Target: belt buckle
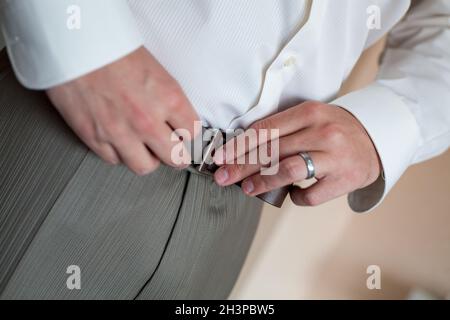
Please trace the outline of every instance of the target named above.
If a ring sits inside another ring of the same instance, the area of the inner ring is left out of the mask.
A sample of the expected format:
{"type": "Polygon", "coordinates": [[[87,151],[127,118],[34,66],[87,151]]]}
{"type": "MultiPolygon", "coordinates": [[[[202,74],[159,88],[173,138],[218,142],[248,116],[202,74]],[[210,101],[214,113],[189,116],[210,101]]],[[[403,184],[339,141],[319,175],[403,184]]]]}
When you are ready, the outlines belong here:
{"type": "MultiPolygon", "coordinates": [[[[202,144],[201,157],[199,163],[193,166],[194,170],[203,175],[212,176],[219,167],[214,163],[213,159],[215,151],[231,138],[237,134],[230,134],[220,129],[212,128],[205,128],[204,126],[202,134],[202,144]]],[[[257,197],[266,202],[276,207],[281,208],[285,198],[289,192],[290,186],[287,186],[274,190],[258,195],[257,197]]],[[[240,182],[236,184],[240,187],[240,182]]],[[[194,149],[194,155],[196,154],[194,149]]]]}
{"type": "Polygon", "coordinates": [[[202,131],[203,136],[203,140],[207,140],[206,145],[202,151],[202,159],[200,163],[196,167],[197,171],[203,174],[209,175],[213,175],[218,168],[218,166],[214,163],[213,159],[214,155],[216,149],[220,147],[224,144],[224,134],[222,130],[213,128],[204,128],[203,133],[202,131]],[[211,136],[205,138],[206,134],[211,136]]]}

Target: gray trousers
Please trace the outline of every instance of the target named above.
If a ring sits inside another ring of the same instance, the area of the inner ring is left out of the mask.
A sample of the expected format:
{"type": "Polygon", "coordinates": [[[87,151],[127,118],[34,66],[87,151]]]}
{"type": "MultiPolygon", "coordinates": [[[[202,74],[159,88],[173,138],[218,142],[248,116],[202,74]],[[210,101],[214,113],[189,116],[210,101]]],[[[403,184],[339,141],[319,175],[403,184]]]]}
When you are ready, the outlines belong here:
{"type": "Polygon", "coordinates": [[[261,205],[259,200],[246,197],[238,187],[219,188],[211,178],[162,166],[156,172],[144,177],[137,177],[122,166],[110,166],[104,163],[84,146],[65,124],[43,93],[26,90],[18,84],[11,70],[7,68],[0,74],[0,299],[225,299],[234,285],[251,243],[259,220],[261,205]],[[68,266],[78,266],[80,271],[80,289],[67,287],[67,280],[72,274],[68,266]]]}

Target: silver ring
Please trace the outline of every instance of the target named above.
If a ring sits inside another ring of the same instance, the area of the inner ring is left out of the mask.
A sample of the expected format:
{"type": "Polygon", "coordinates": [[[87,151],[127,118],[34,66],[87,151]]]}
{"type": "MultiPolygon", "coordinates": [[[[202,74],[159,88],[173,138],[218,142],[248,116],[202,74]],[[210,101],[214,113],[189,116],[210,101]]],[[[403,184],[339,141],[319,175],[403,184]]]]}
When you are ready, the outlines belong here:
{"type": "Polygon", "coordinates": [[[307,170],[307,175],[306,180],[311,179],[315,177],[315,167],[312,159],[308,152],[301,152],[300,151],[299,156],[302,157],[305,162],[307,170]]]}

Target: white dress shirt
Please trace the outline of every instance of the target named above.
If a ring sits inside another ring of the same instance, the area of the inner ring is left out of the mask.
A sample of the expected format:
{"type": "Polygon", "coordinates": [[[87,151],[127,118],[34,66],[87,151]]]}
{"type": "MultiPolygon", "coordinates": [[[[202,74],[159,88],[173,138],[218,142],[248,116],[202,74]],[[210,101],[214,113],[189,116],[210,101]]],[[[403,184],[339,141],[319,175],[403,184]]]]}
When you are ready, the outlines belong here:
{"type": "Polygon", "coordinates": [[[249,0],[243,1],[211,0],[1,0],[2,29],[15,72],[23,85],[35,89],[45,89],[78,77],[118,59],[144,44],[178,81],[206,125],[224,128],[246,127],[255,121],[306,100],[318,100],[339,105],[359,119],[371,137],[382,161],[385,176],[372,185],[349,195],[349,204],[356,211],[366,211],[378,204],[410,165],[446,151],[450,143],[450,0],[426,0],[422,1],[398,0],[249,0]],[[391,35],[378,80],[366,88],[335,100],[338,91],[364,50],[389,31],[391,35]],[[67,9],[75,4],[79,8],[80,28],[67,28],[67,21],[75,12],[67,9]],[[376,13],[373,8],[380,10],[380,25],[369,29],[368,24],[376,13]]]}

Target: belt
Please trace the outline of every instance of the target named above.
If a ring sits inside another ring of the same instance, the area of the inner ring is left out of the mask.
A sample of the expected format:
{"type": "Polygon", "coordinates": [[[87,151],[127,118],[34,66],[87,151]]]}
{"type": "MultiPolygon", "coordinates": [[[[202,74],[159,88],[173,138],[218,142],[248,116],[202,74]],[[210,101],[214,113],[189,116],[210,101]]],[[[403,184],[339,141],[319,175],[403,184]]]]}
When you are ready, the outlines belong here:
{"type": "MultiPolygon", "coordinates": [[[[214,151],[234,136],[219,129],[203,127],[203,131],[201,137],[192,143],[190,148],[192,157],[192,163],[188,170],[197,173],[208,176],[212,176],[219,167],[213,162],[214,151]],[[200,150],[196,150],[196,148],[200,148],[200,150]]],[[[258,195],[257,197],[267,203],[279,208],[281,208],[285,199],[289,192],[290,185],[258,195]]],[[[241,182],[236,183],[236,185],[240,186],[241,182]]]]}

